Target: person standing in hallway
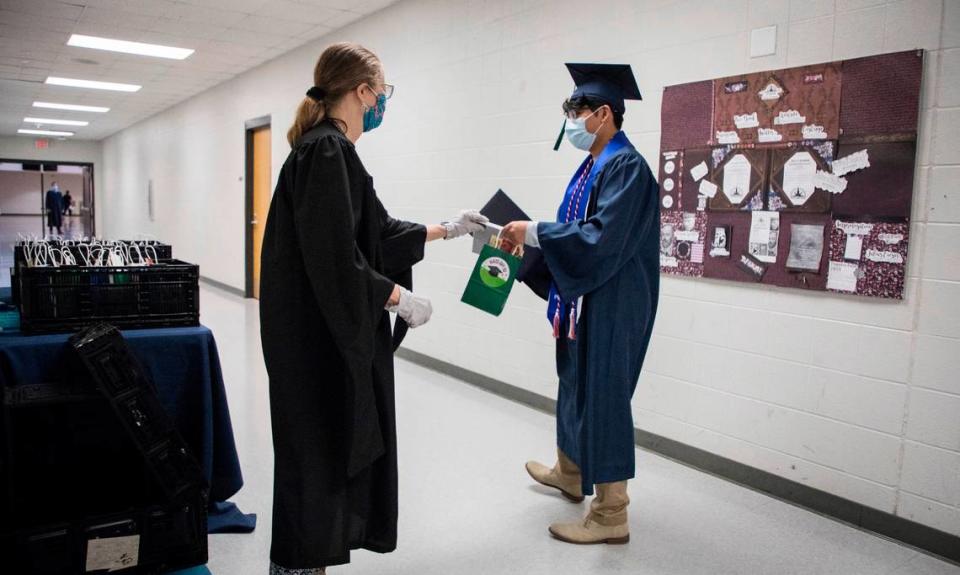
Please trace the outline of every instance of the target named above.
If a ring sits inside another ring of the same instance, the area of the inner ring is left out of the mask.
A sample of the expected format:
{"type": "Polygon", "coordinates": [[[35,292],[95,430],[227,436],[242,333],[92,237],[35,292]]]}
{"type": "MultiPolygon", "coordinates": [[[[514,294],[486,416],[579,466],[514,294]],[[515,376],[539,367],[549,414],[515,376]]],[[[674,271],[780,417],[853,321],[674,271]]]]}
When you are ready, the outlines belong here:
{"type": "Polygon", "coordinates": [[[565,136],[574,147],[589,153],[571,179],[554,222],[511,222],[502,233],[508,240],[541,248],[552,281],[547,315],[556,339],[556,361],[559,379],[557,410],[558,461],[551,468],[535,461],[527,462],[526,469],[535,481],[557,489],[568,499],[579,503],[596,488],[596,495],[583,522],[552,524],[548,530],[556,539],[575,544],[629,542],[627,480],[635,476],[634,431],[631,404],[654,324],[659,294],[659,260],[658,256],[659,188],[646,162],[621,130],[626,99],[642,99],[629,65],[597,64],[566,64],[577,87],[563,104],[565,136]]]}
{"type": "Polygon", "coordinates": [[[45,197],[45,209],[47,217],[47,221],[48,235],[52,235],[55,228],[57,235],[62,235],[63,199],[58,183],[53,181],[49,190],[47,190],[45,197]]]}
{"type": "Polygon", "coordinates": [[[71,216],[72,212],[73,198],[72,198],[70,190],[67,190],[63,197],[63,216],[71,216]]]}
{"type": "Polygon", "coordinates": [[[273,521],[270,572],[277,575],[311,575],[324,573],[327,566],[349,563],[351,550],[361,548],[383,553],[395,550],[397,534],[397,465],[393,359],[398,333],[391,334],[389,310],[398,313],[398,332],[425,324],[433,312],[429,301],[410,292],[409,271],[423,256],[425,241],[457,237],[481,230],[487,218],[467,210],[449,223],[425,226],[392,218],[378,199],[372,181],[353,146],[362,134],[379,127],[394,86],[384,83],[384,72],[379,57],[358,44],[340,43],[326,48],[314,67],[313,85],[300,105],[287,137],[292,149],[281,170],[268,215],[263,243],[260,310],[262,345],[269,378],[271,415],[275,455],[273,521]]]}

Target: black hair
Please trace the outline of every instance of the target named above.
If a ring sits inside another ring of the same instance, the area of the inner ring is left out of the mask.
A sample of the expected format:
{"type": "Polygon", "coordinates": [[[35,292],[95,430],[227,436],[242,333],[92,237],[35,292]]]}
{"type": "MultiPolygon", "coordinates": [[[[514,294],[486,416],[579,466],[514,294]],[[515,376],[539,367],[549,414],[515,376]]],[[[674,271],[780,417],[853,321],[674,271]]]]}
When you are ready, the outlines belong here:
{"type": "MultiPolygon", "coordinates": [[[[564,114],[574,111],[578,112],[587,109],[594,111],[605,105],[609,105],[608,103],[599,99],[586,96],[580,96],[568,99],[563,102],[562,107],[564,114]]],[[[613,112],[614,124],[619,131],[622,128],[623,120],[623,114],[613,110],[611,105],[611,111],[613,112]]]]}

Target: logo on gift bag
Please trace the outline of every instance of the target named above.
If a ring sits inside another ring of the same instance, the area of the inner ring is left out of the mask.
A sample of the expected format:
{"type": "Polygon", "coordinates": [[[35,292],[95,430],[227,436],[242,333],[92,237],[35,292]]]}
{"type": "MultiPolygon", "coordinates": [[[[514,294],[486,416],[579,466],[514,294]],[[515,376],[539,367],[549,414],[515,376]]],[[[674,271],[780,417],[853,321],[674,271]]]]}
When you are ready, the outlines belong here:
{"type": "Polygon", "coordinates": [[[484,284],[493,288],[500,288],[507,284],[510,278],[510,266],[505,260],[499,257],[490,257],[482,262],[480,268],[480,277],[484,284]]]}
{"type": "Polygon", "coordinates": [[[509,244],[498,235],[490,238],[490,243],[483,246],[460,301],[498,317],[504,309],[506,302],[519,271],[523,255],[523,246],[514,246],[511,250],[509,244]]]}

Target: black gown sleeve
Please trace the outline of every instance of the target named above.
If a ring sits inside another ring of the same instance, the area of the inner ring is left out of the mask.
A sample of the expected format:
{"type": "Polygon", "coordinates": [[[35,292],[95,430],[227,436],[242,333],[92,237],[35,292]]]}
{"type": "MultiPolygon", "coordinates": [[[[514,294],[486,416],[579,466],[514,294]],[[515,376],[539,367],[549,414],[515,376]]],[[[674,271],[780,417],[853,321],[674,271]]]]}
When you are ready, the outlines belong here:
{"type": "Polygon", "coordinates": [[[378,198],[377,201],[377,208],[379,216],[381,232],[381,244],[384,266],[384,274],[391,278],[396,274],[408,270],[423,259],[427,233],[426,227],[421,224],[399,220],[391,217],[378,198]]]}
{"type": "MultiPolygon", "coordinates": [[[[381,247],[384,265],[384,273],[388,278],[407,289],[413,291],[413,279],[412,266],[423,259],[427,233],[425,226],[392,218],[377,198],[377,205],[381,230],[381,247]]],[[[392,337],[392,347],[395,352],[404,339],[409,327],[403,319],[396,316],[392,337]]]]}
{"type": "Polygon", "coordinates": [[[330,137],[303,146],[291,196],[298,239],[305,269],[322,316],[347,369],[347,390],[349,420],[348,474],[352,476],[367,466],[384,452],[382,434],[379,427],[372,387],[376,329],[395,283],[372,269],[356,243],[353,204],[362,198],[353,198],[345,157],[338,139],[330,137]]]}

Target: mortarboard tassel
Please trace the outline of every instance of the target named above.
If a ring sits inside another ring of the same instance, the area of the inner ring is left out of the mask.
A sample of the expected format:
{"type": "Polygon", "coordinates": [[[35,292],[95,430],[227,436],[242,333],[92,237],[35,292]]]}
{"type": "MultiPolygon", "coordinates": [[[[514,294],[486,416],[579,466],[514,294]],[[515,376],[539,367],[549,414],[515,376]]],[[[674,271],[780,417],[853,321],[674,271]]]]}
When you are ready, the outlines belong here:
{"type": "Polygon", "coordinates": [[[559,148],[562,142],[563,137],[565,132],[566,119],[565,119],[560,132],[556,140],[555,144],[553,148],[554,151],[558,151],[559,148]]]}
{"type": "Polygon", "coordinates": [[[576,304],[571,306],[570,319],[570,323],[567,337],[570,340],[576,340],[576,327],[577,313],[576,304]]]}
{"type": "Polygon", "coordinates": [[[555,339],[560,339],[560,311],[558,307],[554,315],[553,322],[553,335],[555,339]]]}

